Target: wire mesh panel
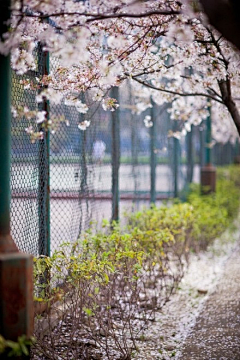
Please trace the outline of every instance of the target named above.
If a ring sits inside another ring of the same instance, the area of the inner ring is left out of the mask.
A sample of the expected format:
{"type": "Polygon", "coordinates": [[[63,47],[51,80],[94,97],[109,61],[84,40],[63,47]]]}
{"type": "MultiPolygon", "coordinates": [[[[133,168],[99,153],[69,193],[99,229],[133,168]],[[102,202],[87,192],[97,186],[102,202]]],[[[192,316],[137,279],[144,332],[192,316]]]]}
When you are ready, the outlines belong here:
{"type": "MultiPolygon", "coordinates": [[[[50,111],[46,100],[40,105],[36,103],[37,87],[28,84],[37,85],[38,78],[47,72],[47,55],[38,48],[36,52],[37,69],[23,76],[12,73],[12,106],[34,110],[45,109],[49,120],[55,125],[47,132],[39,124],[39,130],[43,131],[45,136],[40,140],[31,142],[25,129],[29,127],[29,121],[25,115],[19,120],[12,118],[12,156],[11,179],[12,196],[11,209],[11,232],[20,250],[36,255],[43,254],[47,255],[57,249],[62,243],[75,241],[84,230],[91,226],[97,228],[103,219],[117,219],[125,209],[136,210],[142,205],[179,195],[191,181],[199,181],[199,167],[204,163],[205,132],[203,123],[184,138],[168,137],[169,130],[178,131],[178,123],[171,120],[168,111],[170,104],[159,106],[152,102],[152,107],[140,114],[136,113],[136,105],[130,84],[126,83],[120,90],[114,89],[111,96],[116,97],[120,107],[117,112],[104,111],[100,103],[95,102],[92,91],[87,92],[79,98],[90,108],[85,114],[64,98],[60,103],[50,102],[50,111]]],[[[236,146],[228,144],[214,144],[213,151],[214,164],[227,164],[232,162],[236,154],[236,146]]],[[[50,62],[51,71],[57,70],[59,62],[58,58],[52,58],[50,62]]]]}
{"type": "Polygon", "coordinates": [[[136,113],[136,100],[129,84],[121,91],[120,103],[121,105],[120,119],[121,155],[120,178],[120,192],[121,198],[128,196],[138,209],[138,204],[144,200],[148,204],[155,199],[162,199],[168,197],[172,192],[172,183],[171,185],[172,176],[169,158],[169,141],[167,136],[169,128],[167,106],[158,106],[153,103],[151,108],[139,114],[136,113]]]}
{"type": "MultiPolygon", "coordinates": [[[[79,115],[74,106],[66,106],[63,99],[60,104],[50,103],[50,120],[58,124],[56,129],[52,129],[50,135],[50,189],[51,199],[50,203],[51,221],[51,250],[54,251],[64,242],[70,242],[77,239],[82,225],[82,221],[85,221],[88,215],[87,206],[84,212],[85,216],[84,219],[81,212],[83,205],[80,198],[81,171],[82,167],[80,154],[81,152],[81,144],[83,140],[80,137],[78,126],[79,120],[79,115]]],[[[58,60],[53,58],[50,63],[51,71],[54,71],[58,65],[58,60]]]]}
{"type": "Polygon", "coordinates": [[[144,126],[143,119],[143,115],[137,115],[133,114],[128,110],[121,110],[120,115],[121,162],[120,171],[120,191],[122,196],[127,196],[128,194],[130,198],[137,200],[150,192],[150,172],[149,174],[150,166],[149,162],[150,156],[150,138],[148,129],[144,126]]]}
{"type": "Polygon", "coordinates": [[[205,152],[201,153],[201,139],[204,141],[202,138],[204,134],[199,129],[201,129],[201,126],[197,127],[198,126],[191,126],[191,131],[186,134],[187,135],[180,140],[181,155],[180,162],[179,185],[179,193],[183,199],[189,190],[189,186],[192,182],[199,183],[200,179],[200,166],[203,166],[204,162],[204,153],[205,152]]]}
{"type": "Polygon", "coordinates": [[[218,143],[214,144],[212,151],[213,154],[212,155],[213,163],[216,165],[228,165],[233,163],[235,158],[237,154],[236,149],[236,144],[233,144],[229,142],[228,142],[224,144],[222,143],[218,143]]]}
{"type": "MultiPolygon", "coordinates": [[[[11,174],[11,187],[12,191],[11,208],[11,233],[19,249],[26,252],[34,254],[38,254],[39,224],[38,191],[39,179],[39,142],[31,143],[28,135],[25,130],[29,125],[29,121],[25,117],[18,119],[12,116],[12,151],[11,174]]],[[[26,89],[23,81],[30,77],[35,81],[35,74],[31,73],[25,76],[20,76],[12,72],[12,105],[14,108],[19,106],[26,107],[31,110],[37,110],[36,95],[36,90],[26,89]]]]}
{"type": "MultiPolygon", "coordinates": [[[[169,117],[168,111],[169,104],[165,104],[160,107],[155,105],[153,108],[155,121],[156,121],[156,135],[157,133],[156,142],[156,146],[154,150],[157,156],[156,179],[157,177],[156,186],[156,191],[157,195],[161,198],[168,198],[173,196],[174,190],[174,182],[173,159],[173,151],[174,139],[168,137],[168,133],[171,128],[171,123],[169,117]]],[[[179,148],[175,150],[179,152],[179,148]]],[[[178,157],[180,155],[177,153],[178,157]]]]}
{"type": "MultiPolygon", "coordinates": [[[[61,243],[76,240],[81,232],[87,229],[92,222],[99,224],[103,218],[111,219],[111,164],[110,160],[111,144],[111,138],[109,133],[110,121],[110,114],[104,111],[100,105],[92,100],[93,93],[89,92],[82,95],[82,99],[89,107],[88,113],[84,114],[78,111],[74,105],[70,105],[64,100],[59,104],[52,104],[50,108],[50,118],[60,119],[57,131],[51,134],[50,172],[51,204],[51,246],[52,250],[56,249],[61,243]],[[92,125],[85,128],[83,124],[87,122],[92,125]]],[[[52,72],[58,67],[58,59],[51,59],[52,72]]]]}
{"type": "Polygon", "coordinates": [[[143,119],[143,114],[141,115],[136,114],[135,107],[136,109],[134,95],[130,83],[126,83],[124,87],[120,91],[118,102],[120,103],[120,112],[119,116],[120,120],[120,126],[119,130],[120,134],[120,144],[121,154],[120,159],[119,182],[120,212],[120,218],[123,211],[133,211],[139,209],[141,206],[150,202],[149,198],[150,190],[150,166],[149,162],[150,156],[150,151],[149,147],[150,141],[148,129],[144,126],[143,119]]]}
{"type": "Polygon", "coordinates": [[[112,207],[112,174],[111,155],[112,149],[111,126],[111,114],[103,110],[102,106],[98,103],[95,103],[92,99],[92,94],[88,92],[86,99],[89,109],[89,110],[85,117],[92,123],[85,133],[88,140],[89,146],[88,169],[89,167],[88,178],[88,182],[91,187],[91,196],[92,220],[99,224],[105,218],[109,220],[111,219],[112,207]]]}
{"type": "Polygon", "coordinates": [[[81,212],[83,205],[80,196],[81,173],[82,167],[80,153],[81,139],[75,135],[79,135],[78,122],[78,113],[73,109],[69,109],[62,103],[55,106],[51,105],[50,112],[50,118],[53,116],[64,116],[69,123],[69,126],[62,122],[56,132],[50,134],[50,178],[51,200],[50,204],[51,214],[51,249],[56,250],[61,243],[76,240],[79,234],[83,221],[85,221],[88,215],[87,206],[84,212],[84,218],[81,212]]]}

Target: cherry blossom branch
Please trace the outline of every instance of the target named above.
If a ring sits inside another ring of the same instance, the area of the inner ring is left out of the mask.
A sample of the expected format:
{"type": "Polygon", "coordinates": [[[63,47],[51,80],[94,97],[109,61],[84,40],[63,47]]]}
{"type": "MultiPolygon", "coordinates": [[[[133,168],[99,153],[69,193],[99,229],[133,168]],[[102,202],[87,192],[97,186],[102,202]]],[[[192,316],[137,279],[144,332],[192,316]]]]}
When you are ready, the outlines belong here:
{"type": "MultiPolygon", "coordinates": [[[[141,41],[145,40],[144,39],[151,30],[151,29],[152,28],[148,29],[147,30],[140,38],[136,38],[138,39],[126,49],[118,56],[118,59],[120,62],[123,58],[125,54],[128,55],[136,50],[139,46],[140,43],[141,45],[141,41]]],[[[111,61],[110,64],[111,66],[111,61]]]]}
{"type": "MultiPolygon", "coordinates": [[[[42,14],[24,13],[25,18],[26,17],[34,17],[43,19],[52,17],[71,16],[83,16],[88,17],[91,19],[87,19],[86,22],[93,22],[93,21],[110,19],[119,18],[144,18],[152,16],[162,15],[164,16],[179,15],[181,11],[169,10],[153,10],[147,12],[134,14],[134,13],[121,13],[99,14],[94,13],[78,12],[65,12],[65,11],[48,14],[42,14]]],[[[14,10],[13,11],[13,15],[18,16],[22,16],[22,13],[17,12],[16,14],[14,10]]]]}
{"type": "Polygon", "coordinates": [[[215,95],[221,99],[222,99],[222,97],[216,90],[211,87],[209,87],[207,88],[215,94],[215,95]]]}
{"type": "MultiPolygon", "coordinates": [[[[179,15],[180,13],[179,11],[175,11],[173,10],[169,11],[165,10],[158,10],[160,11],[154,10],[156,11],[150,11],[148,12],[135,14],[131,13],[122,13],[104,14],[96,16],[95,17],[94,19],[89,19],[85,22],[91,22],[97,20],[101,20],[117,18],[142,18],[159,15],[168,16],[175,15],[179,15]]],[[[91,15],[87,15],[85,16],[89,16],[91,15]]]]}
{"type": "Polygon", "coordinates": [[[230,86],[227,80],[222,80],[224,81],[218,81],[219,86],[222,96],[224,104],[227,108],[234,122],[236,127],[239,134],[240,136],[240,115],[237,107],[231,95],[231,93],[229,93],[229,88],[230,86]]]}
{"type": "MultiPolygon", "coordinates": [[[[148,68],[144,68],[143,71],[136,74],[131,77],[138,78],[140,76],[153,74],[161,72],[162,71],[161,67],[160,69],[153,69],[149,70],[148,68]]],[[[181,60],[177,62],[170,65],[161,64],[167,69],[171,69],[171,68],[180,64],[183,63],[183,60],[181,60]]],[[[125,73],[126,77],[129,77],[130,75],[131,74],[125,73]]],[[[158,63],[156,62],[151,65],[152,67],[158,63]]],[[[183,75],[182,77],[184,77],[183,75]]]]}
{"type": "Polygon", "coordinates": [[[224,102],[218,99],[210,94],[202,93],[183,93],[176,91],[174,91],[158,87],[155,86],[137,78],[133,76],[132,79],[143,85],[155,90],[167,93],[174,95],[185,97],[192,97],[196,96],[205,97],[209,98],[219,103],[224,104],[224,102]]]}
{"type": "Polygon", "coordinates": [[[215,37],[213,33],[209,27],[206,27],[206,29],[211,37],[212,43],[215,46],[222,58],[217,57],[219,58],[217,59],[221,60],[224,64],[227,71],[228,70],[229,62],[229,61],[224,55],[221,47],[219,42],[221,38],[221,36],[218,40],[216,39],[215,38],[215,37]]]}
{"type": "MultiPolygon", "coordinates": [[[[239,134],[240,136],[240,114],[235,102],[232,96],[232,92],[231,81],[228,75],[229,74],[227,74],[225,79],[218,81],[219,88],[221,93],[221,97],[225,106],[226,106],[233,120],[239,134]]],[[[226,70],[228,73],[229,61],[225,56],[220,45],[220,41],[221,37],[217,40],[216,40],[212,31],[207,26],[207,31],[208,31],[211,37],[213,44],[223,59],[221,59],[223,62],[226,70]]]]}

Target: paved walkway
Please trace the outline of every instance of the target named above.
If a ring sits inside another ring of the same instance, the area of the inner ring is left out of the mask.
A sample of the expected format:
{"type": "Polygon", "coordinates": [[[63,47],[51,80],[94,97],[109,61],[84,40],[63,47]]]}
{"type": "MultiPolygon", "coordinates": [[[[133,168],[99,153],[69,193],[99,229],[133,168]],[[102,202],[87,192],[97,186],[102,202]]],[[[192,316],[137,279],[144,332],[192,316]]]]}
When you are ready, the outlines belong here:
{"type": "Polygon", "coordinates": [[[240,244],[238,244],[235,249],[226,262],[223,273],[214,291],[209,296],[196,320],[194,327],[187,337],[181,353],[177,358],[183,360],[240,360],[240,244]]]}

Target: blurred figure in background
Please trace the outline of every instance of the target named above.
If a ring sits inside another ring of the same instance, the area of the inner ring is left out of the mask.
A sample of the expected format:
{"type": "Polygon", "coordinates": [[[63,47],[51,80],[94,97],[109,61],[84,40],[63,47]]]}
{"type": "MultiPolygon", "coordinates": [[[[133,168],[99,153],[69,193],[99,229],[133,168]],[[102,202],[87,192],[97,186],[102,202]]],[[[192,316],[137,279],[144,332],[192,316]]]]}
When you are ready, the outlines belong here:
{"type": "Polygon", "coordinates": [[[97,163],[101,164],[105,154],[106,148],[106,144],[101,140],[98,139],[94,142],[93,147],[93,153],[92,151],[93,160],[97,163]]]}

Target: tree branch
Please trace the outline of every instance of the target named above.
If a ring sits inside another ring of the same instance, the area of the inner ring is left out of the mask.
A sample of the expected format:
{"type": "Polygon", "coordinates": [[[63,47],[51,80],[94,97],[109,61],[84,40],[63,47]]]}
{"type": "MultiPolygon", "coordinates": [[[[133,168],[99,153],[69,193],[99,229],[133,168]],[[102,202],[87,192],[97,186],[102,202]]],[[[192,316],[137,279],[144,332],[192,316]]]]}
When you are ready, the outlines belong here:
{"type": "Polygon", "coordinates": [[[221,80],[223,81],[218,81],[219,86],[222,96],[223,101],[229,112],[230,113],[233,120],[237,129],[239,136],[240,134],[240,115],[237,107],[235,102],[232,97],[230,92],[229,91],[230,87],[229,80],[221,80]]]}
{"type": "MultiPolygon", "coordinates": [[[[47,14],[42,14],[24,13],[25,18],[26,17],[35,17],[43,19],[45,18],[56,17],[65,16],[63,15],[72,16],[77,16],[75,15],[88,17],[90,18],[85,21],[87,22],[91,22],[99,20],[111,19],[118,18],[145,18],[150,16],[159,15],[168,16],[175,15],[179,15],[180,13],[179,11],[169,10],[153,10],[148,12],[133,14],[135,13],[127,13],[123,12],[119,13],[101,14],[92,13],[78,12],[64,12],[66,11],[47,14]]],[[[23,14],[18,11],[17,10],[17,14],[13,9],[13,14],[16,16],[22,16],[23,14]]]]}
{"type": "Polygon", "coordinates": [[[135,77],[132,77],[132,79],[143,85],[148,87],[154,90],[156,90],[174,95],[177,95],[183,97],[192,97],[196,96],[205,97],[209,98],[219,103],[224,104],[224,102],[209,94],[205,93],[183,93],[166,89],[158,87],[156,87],[153,85],[139,79],[135,77]]]}

